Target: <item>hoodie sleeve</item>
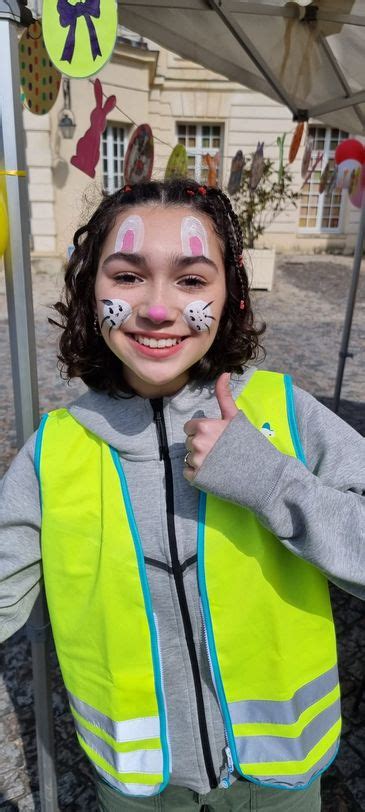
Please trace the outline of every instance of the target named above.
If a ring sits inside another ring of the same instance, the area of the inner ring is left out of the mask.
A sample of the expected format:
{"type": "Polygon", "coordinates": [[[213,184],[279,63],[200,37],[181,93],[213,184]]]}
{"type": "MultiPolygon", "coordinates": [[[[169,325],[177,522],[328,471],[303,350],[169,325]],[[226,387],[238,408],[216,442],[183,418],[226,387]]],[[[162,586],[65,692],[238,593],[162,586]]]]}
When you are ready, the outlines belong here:
{"type": "Polygon", "coordinates": [[[27,620],[40,590],[41,569],[40,538],[40,529],[41,517],[38,482],[33,464],[35,439],[34,434],[18,454],[0,484],[0,641],[5,640],[19,629],[27,620]]]}
{"type": "Polygon", "coordinates": [[[279,452],[241,413],[234,418],[210,451],[194,480],[194,485],[203,490],[248,508],[256,514],[261,523],[276,535],[288,550],[310,562],[323,571],[332,582],[358,597],[365,599],[365,439],[337,416],[304,391],[294,387],[294,395],[298,428],[307,464],[279,452]]]}

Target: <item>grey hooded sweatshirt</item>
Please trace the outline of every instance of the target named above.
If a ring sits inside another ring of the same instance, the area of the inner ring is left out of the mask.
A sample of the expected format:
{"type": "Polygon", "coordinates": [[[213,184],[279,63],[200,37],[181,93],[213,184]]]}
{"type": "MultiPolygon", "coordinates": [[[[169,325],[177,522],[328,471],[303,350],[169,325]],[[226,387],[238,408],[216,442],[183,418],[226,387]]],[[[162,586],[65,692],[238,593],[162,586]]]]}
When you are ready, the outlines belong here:
{"type": "MultiPolygon", "coordinates": [[[[354,595],[365,598],[365,439],[304,391],[294,388],[296,421],[307,464],[282,454],[241,413],[235,416],[207,456],[192,485],[183,477],[183,460],[186,452],[184,424],[193,417],[221,417],[213,385],[198,388],[188,385],[173,396],[153,401],[136,396],[117,399],[90,390],[67,408],[77,421],[118,450],[125,473],[144,552],[152,600],[159,623],[171,757],[171,782],[203,794],[227,776],[224,727],[208,663],[203,636],[197,580],[196,539],[199,488],[251,509],[290,551],[319,567],[331,581],[354,595]],[[180,586],[176,578],[176,555],[180,574],[180,586]],[[161,435],[161,420],[166,434],[161,435]]],[[[38,593],[41,577],[39,488],[33,465],[34,435],[19,453],[2,482],[0,506],[0,639],[5,639],[25,623],[38,593]]],[[[255,370],[249,369],[241,376],[232,376],[232,395],[237,397],[255,370]]]]}

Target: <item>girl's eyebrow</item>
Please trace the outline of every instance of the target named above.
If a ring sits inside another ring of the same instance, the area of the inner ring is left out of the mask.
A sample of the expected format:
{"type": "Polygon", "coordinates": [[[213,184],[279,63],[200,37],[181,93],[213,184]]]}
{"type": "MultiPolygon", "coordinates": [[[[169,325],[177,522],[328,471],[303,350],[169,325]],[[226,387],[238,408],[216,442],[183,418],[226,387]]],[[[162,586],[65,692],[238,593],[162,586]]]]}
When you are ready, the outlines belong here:
{"type": "Polygon", "coordinates": [[[216,264],[210,259],[204,255],[194,255],[190,256],[180,255],[173,255],[171,263],[174,268],[179,270],[188,268],[196,264],[205,264],[211,267],[218,273],[218,268],[216,264]]]}
{"type": "Polygon", "coordinates": [[[145,269],[147,268],[147,264],[144,256],[138,253],[120,252],[115,252],[107,257],[103,263],[102,268],[106,268],[112,261],[119,260],[121,259],[126,261],[136,267],[145,269]]]}
{"type": "MultiPolygon", "coordinates": [[[[174,254],[171,258],[171,265],[174,270],[181,270],[189,268],[196,264],[204,264],[210,266],[218,273],[217,265],[210,259],[204,255],[191,255],[193,256],[178,255],[174,254]]],[[[102,268],[106,268],[110,263],[116,260],[124,260],[135,267],[147,270],[148,265],[144,256],[138,253],[120,252],[115,252],[107,257],[103,263],[102,268]]]]}

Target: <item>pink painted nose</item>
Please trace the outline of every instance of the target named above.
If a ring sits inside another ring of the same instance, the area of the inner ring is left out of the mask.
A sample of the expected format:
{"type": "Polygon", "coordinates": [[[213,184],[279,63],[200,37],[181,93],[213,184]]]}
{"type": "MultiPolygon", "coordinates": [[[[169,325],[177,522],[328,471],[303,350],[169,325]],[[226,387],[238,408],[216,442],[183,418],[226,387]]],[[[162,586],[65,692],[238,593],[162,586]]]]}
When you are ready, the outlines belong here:
{"type": "Polygon", "coordinates": [[[148,309],[147,313],[147,317],[154,321],[163,321],[167,320],[168,316],[167,309],[163,306],[153,306],[148,309]]]}

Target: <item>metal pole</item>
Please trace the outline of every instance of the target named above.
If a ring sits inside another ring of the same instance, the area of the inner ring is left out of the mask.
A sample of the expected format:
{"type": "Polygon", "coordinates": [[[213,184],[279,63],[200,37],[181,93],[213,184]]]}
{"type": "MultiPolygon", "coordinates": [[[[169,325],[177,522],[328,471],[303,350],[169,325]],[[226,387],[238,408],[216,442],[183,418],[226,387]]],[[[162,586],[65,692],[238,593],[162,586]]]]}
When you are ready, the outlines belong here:
{"type": "Polygon", "coordinates": [[[365,194],[364,196],[358,234],[355,251],[351,283],[347,304],[345,319],[342,336],[336,379],[333,409],[335,413],[338,413],[342,383],[346,359],[351,356],[348,352],[348,348],[352,322],[361,265],[365,235],[365,194]]]}
{"type": "MultiPolygon", "coordinates": [[[[38,424],[38,398],[34,322],[31,280],[29,220],[30,216],[26,177],[17,175],[5,175],[7,204],[10,230],[9,244],[4,257],[15,411],[18,448],[22,446],[38,424]]],[[[57,812],[57,791],[53,751],[52,705],[48,664],[49,660],[49,621],[43,593],[38,600],[29,621],[29,635],[32,645],[33,674],[41,809],[47,812],[57,812]]],[[[0,50],[2,65],[2,80],[0,84],[0,160],[3,170],[25,171],[26,165],[19,76],[17,26],[19,19],[19,8],[14,0],[0,0],[0,50]]]]}

